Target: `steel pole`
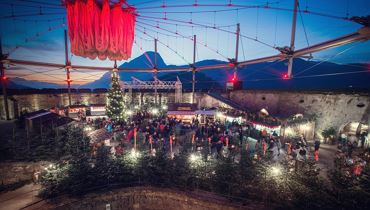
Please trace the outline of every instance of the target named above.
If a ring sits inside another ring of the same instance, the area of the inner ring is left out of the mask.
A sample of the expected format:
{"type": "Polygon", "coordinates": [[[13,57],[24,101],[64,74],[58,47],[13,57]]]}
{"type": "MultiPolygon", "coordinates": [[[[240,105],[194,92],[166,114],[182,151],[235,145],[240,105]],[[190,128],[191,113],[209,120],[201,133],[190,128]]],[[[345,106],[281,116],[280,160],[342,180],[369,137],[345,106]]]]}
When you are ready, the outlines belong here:
{"type": "MultiPolygon", "coordinates": [[[[296,25],[297,12],[298,6],[298,0],[294,0],[294,6],[292,22],[291,37],[290,48],[290,52],[294,52],[295,45],[295,41],[296,25]]],[[[294,59],[293,55],[289,55],[288,72],[288,78],[290,78],[292,77],[293,59],[294,59]]]]}
{"type": "Polygon", "coordinates": [[[70,72],[71,64],[69,60],[68,45],[68,43],[67,30],[64,30],[64,35],[65,53],[65,66],[67,78],[68,93],[68,98],[69,106],[73,105],[72,104],[71,95],[71,88],[70,90],[71,85],[70,72]]]}
{"type": "MultiPolygon", "coordinates": [[[[3,101],[5,110],[5,114],[6,120],[10,120],[9,108],[8,101],[7,91],[6,82],[7,80],[5,72],[5,68],[3,62],[0,62],[1,79],[2,87],[3,101]]],[[[5,55],[3,55],[2,46],[1,35],[0,38],[0,55],[3,60],[5,57],[5,55]]]]}
{"type": "Polygon", "coordinates": [[[155,103],[157,106],[158,101],[157,100],[158,96],[157,83],[158,78],[157,80],[157,41],[159,40],[155,39],[154,40],[154,46],[155,50],[154,59],[154,73],[153,71],[154,77],[154,81],[155,97],[155,103]]]}
{"type": "Polygon", "coordinates": [[[195,65],[196,55],[196,35],[194,35],[193,40],[193,59],[192,76],[192,103],[195,103],[195,81],[196,83],[195,79],[196,69],[195,65]]]}
{"type": "Polygon", "coordinates": [[[235,63],[233,71],[233,77],[236,78],[237,78],[237,66],[238,58],[239,50],[239,46],[240,30],[240,23],[237,24],[236,35],[236,41],[235,56],[235,63]]]}

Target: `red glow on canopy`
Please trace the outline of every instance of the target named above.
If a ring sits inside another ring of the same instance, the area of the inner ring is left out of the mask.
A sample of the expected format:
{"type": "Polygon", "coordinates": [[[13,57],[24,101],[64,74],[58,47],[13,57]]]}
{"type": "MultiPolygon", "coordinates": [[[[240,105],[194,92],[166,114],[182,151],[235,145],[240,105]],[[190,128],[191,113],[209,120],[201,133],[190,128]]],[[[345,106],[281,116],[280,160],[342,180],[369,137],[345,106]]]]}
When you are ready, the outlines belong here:
{"type": "Polygon", "coordinates": [[[238,81],[238,78],[236,77],[232,77],[230,81],[234,83],[238,81]]]}
{"type": "Polygon", "coordinates": [[[6,79],[7,81],[7,77],[5,76],[1,76],[1,80],[5,81],[6,79]]]}
{"type": "Polygon", "coordinates": [[[283,73],[283,79],[289,79],[289,75],[285,73],[284,75],[283,73]]]}
{"type": "Polygon", "coordinates": [[[66,4],[68,23],[69,34],[72,53],[78,56],[87,57],[94,60],[97,56],[100,60],[104,60],[108,58],[111,60],[126,60],[131,57],[135,25],[135,8],[131,7],[125,8],[121,8],[125,1],[121,0],[117,3],[111,6],[108,0],[103,0],[101,6],[94,0],[67,0],[66,4]]]}
{"type": "Polygon", "coordinates": [[[228,64],[230,67],[234,67],[236,65],[234,63],[230,63],[228,64]]]}

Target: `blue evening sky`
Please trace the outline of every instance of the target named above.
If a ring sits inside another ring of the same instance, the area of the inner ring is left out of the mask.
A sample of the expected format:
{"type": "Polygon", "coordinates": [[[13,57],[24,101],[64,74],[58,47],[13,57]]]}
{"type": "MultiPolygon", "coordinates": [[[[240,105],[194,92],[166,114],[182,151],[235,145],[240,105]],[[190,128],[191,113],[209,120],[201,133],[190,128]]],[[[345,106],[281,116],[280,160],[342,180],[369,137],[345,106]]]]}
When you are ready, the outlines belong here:
{"type": "MultiPolygon", "coordinates": [[[[176,37],[175,32],[188,37],[196,34],[199,41],[196,60],[213,59],[226,60],[226,58],[233,58],[235,53],[235,35],[221,31],[197,26],[192,27],[188,24],[155,19],[164,17],[166,11],[167,18],[213,26],[223,26],[223,30],[236,31],[236,23],[240,23],[242,35],[257,39],[273,46],[289,46],[290,40],[292,11],[288,11],[260,8],[248,8],[220,6],[159,8],[163,2],[167,5],[190,5],[195,3],[202,4],[219,4],[258,5],[269,5],[273,7],[292,9],[294,0],[159,0],[128,0],[129,4],[136,5],[138,14],[135,39],[137,44],[134,44],[132,58],[139,56],[145,51],[153,51],[154,47],[153,37],[158,37],[159,41],[158,50],[166,63],[180,65],[190,63],[192,59],[193,42],[186,38],[176,37]],[[168,45],[180,55],[177,55],[164,45],[168,45]],[[206,13],[196,13],[200,11],[209,11],[206,13]],[[207,44],[208,48],[199,43],[207,44]],[[170,12],[184,12],[175,14],[170,12]],[[157,24],[162,29],[156,28],[157,24]],[[148,33],[143,35],[142,31],[148,33]]],[[[17,59],[43,61],[53,63],[64,63],[64,48],[63,31],[66,27],[62,26],[65,15],[65,11],[59,0],[36,0],[32,1],[24,0],[0,0],[1,22],[1,35],[5,53],[10,53],[11,58],[17,59]],[[13,14],[18,17],[9,18],[13,14]],[[41,11],[45,15],[38,15],[41,11]],[[14,50],[16,46],[20,47],[14,50]]],[[[355,32],[363,26],[352,22],[337,18],[302,13],[297,18],[296,49],[306,47],[308,43],[313,44],[355,32]],[[306,40],[303,24],[306,30],[307,36],[306,40]]],[[[370,0],[300,0],[300,9],[312,11],[339,17],[363,16],[370,15],[370,0]]],[[[315,59],[341,63],[369,63],[370,59],[370,41],[346,45],[313,54],[315,59]]],[[[56,82],[58,78],[64,78],[65,70],[49,69],[42,69],[34,67],[18,66],[9,68],[8,73],[10,77],[21,76],[27,79],[36,79],[45,81],[56,82]],[[48,71],[48,74],[34,74],[36,71],[48,71]]],[[[277,54],[276,50],[246,38],[242,37],[240,43],[239,60],[244,60],[277,54]]],[[[72,64],[77,65],[112,66],[112,61],[89,60],[72,55],[72,64]]],[[[76,82],[81,83],[97,79],[105,72],[73,72],[76,82]]]]}

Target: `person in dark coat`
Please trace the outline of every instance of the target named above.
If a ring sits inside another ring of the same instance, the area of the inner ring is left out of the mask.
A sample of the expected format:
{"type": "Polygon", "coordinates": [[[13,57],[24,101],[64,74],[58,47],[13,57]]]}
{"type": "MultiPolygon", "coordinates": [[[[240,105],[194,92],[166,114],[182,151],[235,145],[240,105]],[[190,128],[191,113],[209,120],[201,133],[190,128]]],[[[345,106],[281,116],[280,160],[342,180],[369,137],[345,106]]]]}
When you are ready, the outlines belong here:
{"type": "Polygon", "coordinates": [[[320,146],[320,140],[316,139],[314,143],[314,147],[315,151],[319,150],[320,146]]]}

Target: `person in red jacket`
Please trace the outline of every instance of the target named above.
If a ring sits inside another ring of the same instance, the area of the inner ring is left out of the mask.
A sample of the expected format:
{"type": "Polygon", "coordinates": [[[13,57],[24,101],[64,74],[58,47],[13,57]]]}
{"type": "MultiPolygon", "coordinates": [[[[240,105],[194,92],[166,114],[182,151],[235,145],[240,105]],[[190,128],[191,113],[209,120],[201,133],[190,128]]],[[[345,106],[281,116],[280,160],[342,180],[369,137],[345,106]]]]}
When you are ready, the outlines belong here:
{"type": "Polygon", "coordinates": [[[287,154],[290,155],[292,154],[292,144],[293,143],[289,142],[287,144],[287,154]]]}
{"type": "Polygon", "coordinates": [[[128,134],[127,137],[127,141],[130,141],[134,136],[134,131],[135,130],[131,129],[128,134]]]}
{"type": "Polygon", "coordinates": [[[265,140],[263,138],[262,142],[263,146],[263,155],[266,156],[267,146],[267,144],[265,140]]]}
{"type": "Polygon", "coordinates": [[[362,170],[362,167],[360,163],[356,163],[353,169],[353,172],[355,176],[360,176],[362,172],[363,168],[362,170]]]}
{"type": "Polygon", "coordinates": [[[355,163],[353,169],[353,174],[356,176],[360,176],[363,170],[363,166],[361,162],[361,159],[357,159],[359,158],[355,159],[355,163]]]}
{"type": "Polygon", "coordinates": [[[315,161],[318,161],[319,159],[319,152],[320,151],[316,150],[314,152],[314,157],[315,161]]]}

